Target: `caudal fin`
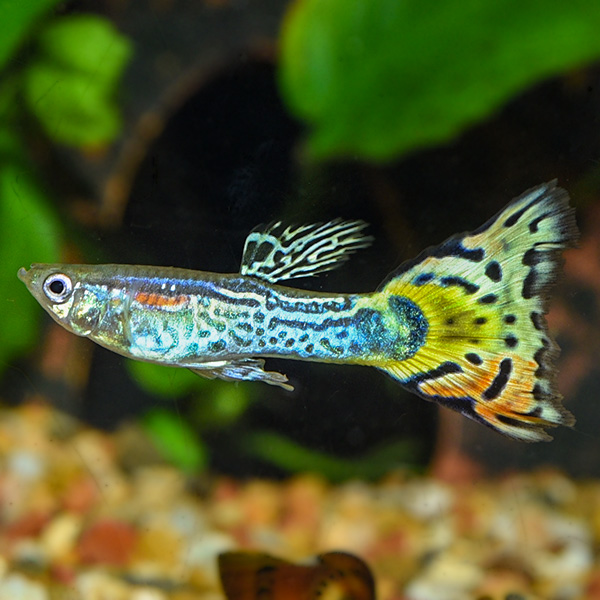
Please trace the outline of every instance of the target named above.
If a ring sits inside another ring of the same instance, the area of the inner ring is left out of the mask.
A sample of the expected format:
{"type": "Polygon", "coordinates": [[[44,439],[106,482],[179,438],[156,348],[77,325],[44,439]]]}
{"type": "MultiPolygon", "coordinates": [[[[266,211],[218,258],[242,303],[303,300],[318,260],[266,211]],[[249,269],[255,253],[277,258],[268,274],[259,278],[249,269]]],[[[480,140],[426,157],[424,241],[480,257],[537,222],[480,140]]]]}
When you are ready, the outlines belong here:
{"type": "Polygon", "coordinates": [[[425,342],[412,357],[382,367],[405,386],[422,397],[452,408],[505,434],[521,440],[536,441],[552,439],[543,428],[574,424],[574,416],[562,406],[553,362],[559,350],[548,332],[545,316],[549,290],[555,280],[563,249],[574,245],[578,236],[573,210],[568,206],[568,194],[553,181],[529,190],[474,232],[455,236],[438,246],[427,249],[414,260],[402,265],[382,287],[382,293],[407,297],[421,309],[428,325],[425,342]]]}

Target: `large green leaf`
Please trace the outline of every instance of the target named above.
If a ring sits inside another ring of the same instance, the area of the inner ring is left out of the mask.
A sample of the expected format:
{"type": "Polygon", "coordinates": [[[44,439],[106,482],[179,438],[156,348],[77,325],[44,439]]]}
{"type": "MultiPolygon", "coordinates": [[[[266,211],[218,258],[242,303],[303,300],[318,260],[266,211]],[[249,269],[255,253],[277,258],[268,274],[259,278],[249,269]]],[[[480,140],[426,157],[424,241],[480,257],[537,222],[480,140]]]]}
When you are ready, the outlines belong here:
{"type": "Polygon", "coordinates": [[[373,160],[387,160],[407,151],[448,140],[470,124],[485,117],[513,95],[541,79],[584,64],[600,56],[600,2],[552,0],[439,0],[433,3],[416,0],[297,0],[289,12],[282,31],[280,78],[283,94],[292,111],[309,125],[308,150],[316,158],[356,155],[373,160]]]}
{"type": "Polygon", "coordinates": [[[5,67],[8,60],[15,51],[37,19],[55,5],[61,0],[0,0],[0,11],[2,32],[0,36],[0,69],[5,67]]]}
{"type": "Polygon", "coordinates": [[[118,81],[131,55],[131,44],[105,19],[90,14],[59,18],[46,26],[37,39],[38,54],[24,73],[24,94],[28,107],[35,115],[50,138],[57,142],[77,146],[93,146],[104,145],[115,139],[121,128],[121,118],[115,99],[118,81]]]}
{"type": "MultiPolygon", "coordinates": [[[[8,359],[32,345],[38,337],[38,322],[44,312],[24,285],[16,278],[19,267],[28,267],[33,262],[58,262],[61,230],[57,218],[51,209],[45,194],[29,170],[10,162],[4,162],[0,168],[0,290],[0,312],[1,316],[0,335],[0,371],[4,368],[8,359]]],[[[5,131],[0,130],[0,140],[10,137],[5,131]]],[[[2,145],[15,146],[7,138],[2,145]]]]}

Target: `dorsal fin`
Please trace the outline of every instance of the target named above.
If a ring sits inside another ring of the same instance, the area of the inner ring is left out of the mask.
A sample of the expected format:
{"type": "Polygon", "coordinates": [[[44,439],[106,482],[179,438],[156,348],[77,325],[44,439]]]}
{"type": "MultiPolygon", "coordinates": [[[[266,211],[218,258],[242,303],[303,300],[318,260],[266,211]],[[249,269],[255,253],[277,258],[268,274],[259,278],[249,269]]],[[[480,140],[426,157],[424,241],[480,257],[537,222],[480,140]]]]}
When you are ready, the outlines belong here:
{"type": "Polygon", "coordinates": [[[335,219],[331,222],[283,227],[281,221],[252,231],[246,239],[240,271],[242,275],[249,275],[263,279],[272,283],[282,280],[311,276],[336,268],[349,258],[352,253],[371,244],[373,238],[362,233],[363,229],[368,225],[364,221],[335,219]]]}

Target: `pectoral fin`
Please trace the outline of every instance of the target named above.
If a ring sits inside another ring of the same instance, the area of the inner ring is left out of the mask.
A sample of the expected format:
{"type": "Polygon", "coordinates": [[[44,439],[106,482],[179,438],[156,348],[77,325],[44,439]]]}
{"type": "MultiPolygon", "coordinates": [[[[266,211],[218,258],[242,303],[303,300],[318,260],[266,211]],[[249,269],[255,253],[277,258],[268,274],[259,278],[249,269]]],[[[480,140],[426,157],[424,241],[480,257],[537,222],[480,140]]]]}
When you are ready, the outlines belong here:
{"type": "Polygon", "coordinates": [[[362,231],[368,224],[362,221],[346,221],[337,219],[330,222],[283,228],[280,221],[268,226],[264,229],[251,232],[246,239],[240,272],[244,275],[251,275],[273,283],[282,280],[310,276],[336,268],[346,261],[352,253],[371,244],[372,237],[364,235],[362,231]]]}
{"type": "Polygon", "coordinates": [[[289,391],[293,391],[293,386],[287,384],[288,379],[286,375],[275,371],[265,371],[264,366],[265,362],[261,359],[247,358],[243,359],[227,361],[228,360],[203,363],[190,368],[191,371],[200,376],[210,379],[216,378],[229,381],[243,380],[246,381],[262,381],[269,384],[281,387],[289,391]]]}

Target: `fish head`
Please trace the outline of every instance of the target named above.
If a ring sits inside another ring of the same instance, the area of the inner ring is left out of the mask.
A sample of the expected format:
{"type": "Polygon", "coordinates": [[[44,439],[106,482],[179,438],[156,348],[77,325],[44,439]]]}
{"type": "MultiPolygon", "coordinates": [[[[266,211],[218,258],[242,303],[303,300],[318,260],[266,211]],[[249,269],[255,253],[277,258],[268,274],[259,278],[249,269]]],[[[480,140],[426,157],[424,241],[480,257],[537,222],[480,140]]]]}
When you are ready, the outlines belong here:
{"type": "Polygon", "coordinates": [[[94,285],[87,275],[83,265],[53,264],[46,264],[36,263],[31,265],[30,269],[21,268],[18,272],[18,277],[26,285],[30,292],[53,319],[68,330],[78,335],[87,336],[96,329],[105,309],[106,303],[106,286],[94,285]]]}

